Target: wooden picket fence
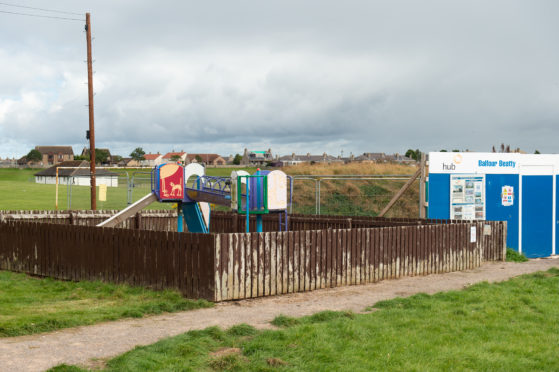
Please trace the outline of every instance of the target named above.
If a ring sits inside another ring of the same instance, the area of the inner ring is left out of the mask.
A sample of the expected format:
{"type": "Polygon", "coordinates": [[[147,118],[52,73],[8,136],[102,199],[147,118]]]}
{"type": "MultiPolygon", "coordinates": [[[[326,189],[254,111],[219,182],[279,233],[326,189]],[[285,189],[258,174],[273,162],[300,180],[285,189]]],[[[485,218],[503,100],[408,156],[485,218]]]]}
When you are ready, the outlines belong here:
{"type": "MultiPolygon", "coordinates": [[[[68,225],[91,226],[95,226],[119,212],[118,210],[72,210],[68,211],[38,210],[6,210],[0,212],[0,222],[5,221],[23,221],[68,225]]],[[[148,230],[159,231],[177,231],[177,212],[172,210],[144,210],[129,218],[122,223],[119,228],[148,230]]]]}
{"type": "Polygon", "coordinates": [[[298,230],[285,232],[197,234],[122,228],[100,228],[93,226],[67,225],[9,220],[0,223],[0,269],[15,271],[67,280],[98,280],[157,288],[177,288],[187,297],[221,301],[307,291],[324,288],[375,282],[385,279],[471,269],[477,267],[484,261],[505,260],[506,223],[492,221],[436,224],[430,221],[382,219],[383,223],[395,223],[391,227],[326,228],[319,230],[298,230]]]}
{"type": "MultiPolygon", "coordinates": [[[[311,230],[382,227],[457,223],[465,223],[469,221],[399,218],[386,218],[358,216],[313,215],[291,214],[288,217],[287,231],[298,231],[311,230]]],[[[97,211],[85,210],[83,211],[0,211],[0,221],[23,221],[49,223],[68,225],[94,226],[109,218],[119,211],[113,210],[97,211]]],[[[161,231],[177,231],[177,212],[170,210],[144,210],[122,222],[119,228],[161,231]]],[[[211,215],[210,232],[215,233],[241,233],[246,232],[246,216],[231,212],[212,211],[211,215]]],[[[276,214],[263,215],[263,232],[278,231],[280,215],[276,214]]],[[[250,231],[256,231],[256,217],[250,216],[250,231]]]]}
{"type": "Polygon", "coordinates": [[[498,222],[476,222],[467,224],[456,224],[346,229],[337,229],[249,234],[216,234],[215,301],[249,298],[288,293],[300,292],[332,287],[370,283],[405,276],[414,276],[472,269],[480,266],[483,261],[503,260],[505,255],[506,223],[498,222]]]}
{"type": "Polygon", "coordinates": [[[20,272],[66,280],[96,280],[150,287],[155,289],[176,288],[189,298],[213,298],[213,292],[207,292],[213,287],[213,262],[211,254],[215,240],[214,235],[124,229],[102,228],[87,226],[67,226],[56,224],[21,222],[0,223],[0,269],[20,272]]]}

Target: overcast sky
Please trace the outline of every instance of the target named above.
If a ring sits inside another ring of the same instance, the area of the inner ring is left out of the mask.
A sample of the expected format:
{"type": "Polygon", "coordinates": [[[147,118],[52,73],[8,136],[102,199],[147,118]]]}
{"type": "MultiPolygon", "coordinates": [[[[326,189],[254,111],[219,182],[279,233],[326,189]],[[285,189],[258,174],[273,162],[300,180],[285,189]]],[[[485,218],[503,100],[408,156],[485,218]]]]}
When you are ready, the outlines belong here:
{"type": "MultiPolygon", "coordinates": [[[[6,0],[6,3],[91,14],[93,35],[96,145],[126,157],[138,145],[148,152],[177,150],[228,154],[242,153],[243,149],[261,150],[269,148],[279,154],[328,152],[333,155],[369,152],[403,152],[410,147],[424,150],[459,149],[487,151],[503,142],[527,151],[559,153],[559,1],[398,1],[299,1],[143,1],[68,1],[6,0]]],[[[86,145],[85,132],[88,127],[86,47],[83,22],[34,18],[0,13],[0,157],[22,156],[36,145],[72,145],[77,152],[86,145]]],[[[0,11],[39,12],[0,5],[0,11]]]]}

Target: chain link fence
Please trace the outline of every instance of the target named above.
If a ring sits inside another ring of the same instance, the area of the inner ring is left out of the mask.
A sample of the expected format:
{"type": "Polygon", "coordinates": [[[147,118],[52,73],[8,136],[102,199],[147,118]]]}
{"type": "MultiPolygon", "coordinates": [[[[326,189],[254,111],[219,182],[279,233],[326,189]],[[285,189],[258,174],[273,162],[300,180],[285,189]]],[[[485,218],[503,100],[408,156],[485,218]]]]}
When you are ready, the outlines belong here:
{"type": "MultiPolygon", "coordinates": [[[[293,192],[290,212],[295,213],[325,215],[353,215],[376,216],[409,179],[411,175],[348,176],[340,176],[326,175],[322,176],[292,176],[293,192]]],[[[419,180],[416,180],[388,212],[386,217],[398,217],[417,218],[419,214],[419,180]]]]}

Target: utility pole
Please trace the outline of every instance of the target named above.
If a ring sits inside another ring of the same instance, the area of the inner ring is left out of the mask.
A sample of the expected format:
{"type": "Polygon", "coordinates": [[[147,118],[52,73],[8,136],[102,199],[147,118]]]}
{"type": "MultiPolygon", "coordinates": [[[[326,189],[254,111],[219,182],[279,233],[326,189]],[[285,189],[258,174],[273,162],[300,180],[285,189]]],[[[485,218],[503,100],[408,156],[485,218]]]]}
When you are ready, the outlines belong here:
{"type": "Polygon", "coordinates": [[[88,97],[89,119],[89,129],[90,151],[90,173],[91,195],[91,209],[96,210],[96,194],[95,161],[95,144],[94,121],[93,83],[92,58],[91,35],[91,30],[90,13],[86,13],[86,23],[85,27],[87,44],[87,57],[88,79],[88,97]]]}

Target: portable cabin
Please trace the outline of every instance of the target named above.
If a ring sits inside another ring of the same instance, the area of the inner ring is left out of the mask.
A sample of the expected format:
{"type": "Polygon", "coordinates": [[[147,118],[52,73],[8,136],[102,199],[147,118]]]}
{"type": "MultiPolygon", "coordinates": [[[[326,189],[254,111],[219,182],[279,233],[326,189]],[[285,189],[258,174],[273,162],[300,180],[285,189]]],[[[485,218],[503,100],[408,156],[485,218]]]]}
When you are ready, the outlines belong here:
{"type": "Polygon", "coordinates": [[[507,221],[507,247],[512,248],[531,258],[555,255],[557,243],[557,181],[559,173],[559,155],[550,154],[490,153],[460,152],[431,152],[429,157],[428,200],[428,217],[436,219],[451,219],[507,221]]]}

